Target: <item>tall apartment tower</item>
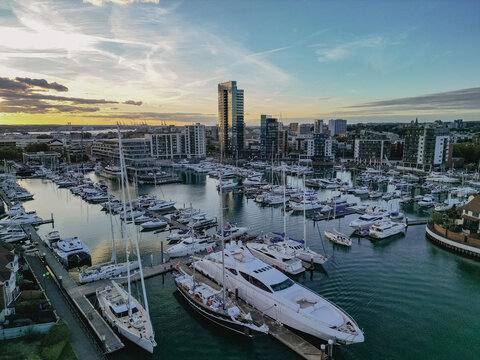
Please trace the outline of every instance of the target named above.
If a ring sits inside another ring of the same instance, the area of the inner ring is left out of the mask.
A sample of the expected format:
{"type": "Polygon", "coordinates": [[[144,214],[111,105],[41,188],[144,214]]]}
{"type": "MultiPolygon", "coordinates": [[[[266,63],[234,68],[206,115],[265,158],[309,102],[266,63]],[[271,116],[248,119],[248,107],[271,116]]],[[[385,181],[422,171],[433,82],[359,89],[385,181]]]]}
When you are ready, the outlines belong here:
{"type": "Polygon", "coordinates": [[[344,134],[346,134],[347,130],[347,120],[341,119],[330,119],[329,122],[328,127],[330,132],[330,136],[334,136],[344,134]]]}
{"type": "Polygon", "coordinates": [[[278,154],[279,142],[279,124],[277,119],[272,117],[268,115],[261,115],[261,141],[260,150],[262,158],[270,159],[278,154]]]}
{"type": "Polygon", "coordinates": [[[236,81],[230,81],[218,84],[218,109],[219,131],[220,144],[223,155],[236,157],[240,156],[244,148],[244,91],[237,88],[236,81]]]}
{"type": "Polygon", "coordinates": [[[323,120],[321,119],[316,119],[314,122],[314,134],[323,133],[323,120]]]}

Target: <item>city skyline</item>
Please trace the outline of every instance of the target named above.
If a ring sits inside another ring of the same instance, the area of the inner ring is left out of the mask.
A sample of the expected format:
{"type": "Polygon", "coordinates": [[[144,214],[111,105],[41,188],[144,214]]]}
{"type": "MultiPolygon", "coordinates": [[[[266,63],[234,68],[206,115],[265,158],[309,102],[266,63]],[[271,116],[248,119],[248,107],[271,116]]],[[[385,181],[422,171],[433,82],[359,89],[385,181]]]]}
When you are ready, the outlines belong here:
{"type": "Polygon", "coordinates": [[[200,122],[209,125],[217,124],[217,84],[231,80],[239,82],[245,91],[245,121],[247,126],[260,125],[260,114],[269,114],[283,122],[313,123],[314,119],[344,118],[350,123],[385,121],[407,122],[417,117],[422,121],[463,119],[480,120],[480,94],[478,66],[480,25],[477,19],[480,4],[474,1],[417,3],[357,2],[266,2],[173,2],[118,0],[57,1],[53,0],[23,2],[10,0],[0,6],[0,123],[5,124],[111,124],[117,121],[145,121],[153,125],[164,122],[180,125],[200,122]]]}

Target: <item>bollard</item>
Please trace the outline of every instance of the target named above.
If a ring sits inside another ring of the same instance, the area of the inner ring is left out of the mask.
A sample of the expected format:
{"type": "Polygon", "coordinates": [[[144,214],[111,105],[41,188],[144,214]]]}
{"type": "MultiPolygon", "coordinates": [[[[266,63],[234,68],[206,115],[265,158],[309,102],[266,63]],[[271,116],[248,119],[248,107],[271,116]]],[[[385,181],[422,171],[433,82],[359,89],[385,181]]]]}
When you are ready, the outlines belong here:
{"type": "Polygon", "coordinates": [[[59,276],[58,277],[59,284],[61,288],[63,287],[62,280],[62,276],[61,275],[59,276]]]}
{"type": "Polygon", "coordinates": [[[163,239],[161,242],[161,261],[162,265],[164,263],[164,259],[163,246],[163,239]]]}
{"type": "Polygon", "coordinates": [[[329,339],[328,342],[328,351],[327,355],[331,357],[333,357],[333,340],[329,339]]]}
{"type": "Polygon", "coordinates": [[[106,350],[106,339],[105,335],[102,335],[101,340],[103,349],[106,350]]]}
{"type": "Polygon", "coordinates": [[[326,348],[325,344],[322,344],[320,348],[321,352],[321,360],[325,360],[325,348],[326,348]]]}
{"type": "Polygon", "coordinates": [[[154,258],[153,253],[150,254],[151,265],[153,268],[154,264],[154,258]]]}

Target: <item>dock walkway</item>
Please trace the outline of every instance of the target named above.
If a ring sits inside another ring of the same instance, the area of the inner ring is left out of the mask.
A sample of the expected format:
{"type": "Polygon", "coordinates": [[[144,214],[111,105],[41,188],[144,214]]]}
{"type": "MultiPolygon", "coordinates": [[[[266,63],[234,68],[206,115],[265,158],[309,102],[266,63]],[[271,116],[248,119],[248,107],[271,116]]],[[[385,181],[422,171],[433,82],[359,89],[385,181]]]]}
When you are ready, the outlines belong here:
{"type": "Polygon", "coordinates": [[[61,285],[63,290],[70,296],[78,311],[82,314],[89,325],[98,338],[100,342],[103,342],[106,354],[119,350],[125,346],[120,339],[95,309],[87,298],[76,290],[77,284],[66,269],[62,266],[48,247],[47,248],[35,230],[31,225],[21,225],[25,232],[30,235],[31,240],[36,243],[41,256],[44,256],[44,260],[53,274],[61,285]]]}

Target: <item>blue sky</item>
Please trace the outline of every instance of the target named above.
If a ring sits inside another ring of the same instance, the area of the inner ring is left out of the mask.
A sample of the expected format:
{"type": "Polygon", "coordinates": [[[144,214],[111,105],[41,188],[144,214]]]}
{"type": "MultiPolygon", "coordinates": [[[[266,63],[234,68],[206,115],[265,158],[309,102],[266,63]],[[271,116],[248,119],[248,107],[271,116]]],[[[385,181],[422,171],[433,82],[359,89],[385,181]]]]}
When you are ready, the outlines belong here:
{"type": "Polygon", "coordinates": [[[239,87],[244,89],[246,118],[249,124],[255,124],[263,113],[279,116],[285,121],[311,121],[316,118],[342,117],[352,121],[407,121],[413,118],[451,120],[457,118],[480,121],[480,20],[480,1],[228,1],[38,0],[9,0],[0,4],[0,77],[5,79],[4,93],[0,93],[0,122],[52,122],[103,123],[123,120],[215,123],[217,107],[216,83],[236,79],[239,87]],[[28,95],[12,94],[11,81],[18,77],[56,82],[69,88],[60,98],[54,87],[21,89],[28,95]],[[38,104],[29,107],[24,104],[33,93],[38,104]]]}

